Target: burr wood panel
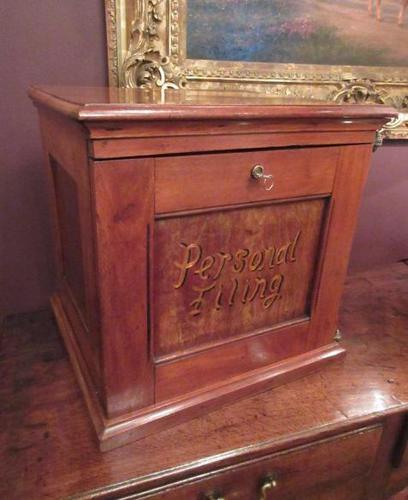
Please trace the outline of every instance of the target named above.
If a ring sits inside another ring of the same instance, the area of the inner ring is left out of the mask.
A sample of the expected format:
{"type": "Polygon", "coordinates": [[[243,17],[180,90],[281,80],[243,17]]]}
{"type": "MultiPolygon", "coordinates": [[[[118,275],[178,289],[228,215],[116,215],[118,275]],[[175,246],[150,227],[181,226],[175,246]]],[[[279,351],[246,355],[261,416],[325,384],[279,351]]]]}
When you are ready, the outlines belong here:
{"type": "Polygon", "coordinates": [[[309,316],[309,306],[326,203],[325,198],[280,203],[264,206],[227,210],[158,220],[155,227],[154,288],[155,292],[154,313],[154,353],[158,357],[231,337],[253,334],[291,320],[309,316]]]}

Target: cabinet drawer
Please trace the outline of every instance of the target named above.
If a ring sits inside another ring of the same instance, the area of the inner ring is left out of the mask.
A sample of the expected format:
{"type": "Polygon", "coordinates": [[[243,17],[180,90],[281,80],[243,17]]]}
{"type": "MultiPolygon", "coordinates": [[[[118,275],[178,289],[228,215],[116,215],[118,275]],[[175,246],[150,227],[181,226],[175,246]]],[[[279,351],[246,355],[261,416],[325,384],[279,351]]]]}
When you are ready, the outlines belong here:
{"type": "Polygon", "coordinates": [[[360,431],[346,434],[310,445],[303,446],[289,451],[246,462],[237,466],[232,466],[216,472],[206,474],[197,479],[159,489],[154,492],[134,496],[133,498],[146,498],[172,500],[206,500],[222,498],[226,500],[256,500],[272,498],[287,499],[347,498],[349,500],[362,498],[366,478],[375,457],[381,434],[381,426],[360,431]],[[271,481],[270,488],[265,484],[271,481]],[[264,485],[264,497],[261,493],[264,485]]]}
{"type": "Polygon", "coordinates": [[[261,151],[159,158],[155,162],[155,213],[162,213],[236,204],[331,193],[339,151],[339,147],[317,147],[315,148],[300,148],[285,150],[261,151]],[[254,174],[263,172],[264,177],[254,178],[254,174]]]}

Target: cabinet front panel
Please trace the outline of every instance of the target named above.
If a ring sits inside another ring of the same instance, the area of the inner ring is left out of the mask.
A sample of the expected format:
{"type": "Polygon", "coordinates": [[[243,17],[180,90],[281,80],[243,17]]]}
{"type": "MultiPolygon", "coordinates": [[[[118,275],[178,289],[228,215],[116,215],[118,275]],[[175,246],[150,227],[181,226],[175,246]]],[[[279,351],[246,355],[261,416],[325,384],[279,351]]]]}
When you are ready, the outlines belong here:
{"type": "Polygon", "coordinates": [[[188,351],[192,351],[233,338],[240,338],[291,324],[296,320],[308,318],[310,314],[310,302],[327,202],[327,198],[296,200],[262,206],[257,206],[158,219],[155,224],[154,265],[154,280],[153,284],[154,308],[153,346],[156,359],[164,358],[188,351]]]}

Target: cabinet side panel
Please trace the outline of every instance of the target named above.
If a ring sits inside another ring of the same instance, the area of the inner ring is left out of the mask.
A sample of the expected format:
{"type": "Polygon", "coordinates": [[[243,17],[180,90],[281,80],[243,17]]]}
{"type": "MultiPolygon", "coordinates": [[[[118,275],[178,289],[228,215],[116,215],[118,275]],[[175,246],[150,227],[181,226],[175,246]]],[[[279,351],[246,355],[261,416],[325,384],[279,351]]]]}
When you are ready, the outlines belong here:
{"type": "Polygon", "coordinates": [[[149,346],[148,294],[150,233],[153,219],[153,160],[114,160],[92,163],[95,202],[96,242],[103,351],[103,366],[106,395],[106,410],[109,417],[152,404],[154,399],[153,380],[153,368],[150,361],[149,346]]]}
{"type": "Polygon", "coordinates": [[[330,214],[328,233],[328,237],[325,243],[323,262],[320,274],[317,292],[312,305],[312,329],[314,333],[310,340],[310,348],[315,348],[332,342],[336,332],[339,307],[348,265],[353,235],[355,229],[361,196],[367,177],[372,148],[372,144],[366,145],[347,146],[342,149],[337,169],[330,214]]]}
{"type": "Polygon", "coordinates": [[[72,298],[78,308],[81,312],[82,316],[86,316],[87,309],[86,305],[84,272],[83,261],[83,255],[81,243],[79,200],[78,186],[73,177],[52,158],[50,158],[56,195],[56,207],[61,247],[61,261],[63,278],[66,282],[72,294],[72,298]]]}
{"type": "Polygon", "coordinates": [[[40,120],[49,184],[51,205],[54,227],[54,239],[57,269],[57,294],[66,315],[73,328],[76,342],[85,362],[87,371],[95,384],[100,388],[100,341],[95,282],[94,245],[92,217],[92,209],[87,150],[88,137],[85,128],[74,121],[48,110],[40,109],[40,120]]]}

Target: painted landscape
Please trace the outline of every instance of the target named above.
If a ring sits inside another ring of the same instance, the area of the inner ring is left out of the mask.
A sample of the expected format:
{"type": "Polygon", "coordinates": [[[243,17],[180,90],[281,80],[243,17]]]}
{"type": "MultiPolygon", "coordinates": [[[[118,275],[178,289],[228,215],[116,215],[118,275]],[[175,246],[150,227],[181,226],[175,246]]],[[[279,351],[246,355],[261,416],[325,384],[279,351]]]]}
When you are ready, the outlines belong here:
{"type": "Polygon", "coordinates": [[[188,0],[187,45],[188,58],[234,61],[373,66],[408,66],[408,9],[405,15],[404,25],[399,26],[397,22],[401,4],[401,0],[382,0],[382,18],[381,22],[368,12],[368,0],[188,0]]]}

